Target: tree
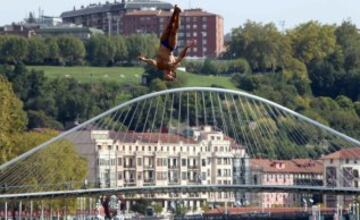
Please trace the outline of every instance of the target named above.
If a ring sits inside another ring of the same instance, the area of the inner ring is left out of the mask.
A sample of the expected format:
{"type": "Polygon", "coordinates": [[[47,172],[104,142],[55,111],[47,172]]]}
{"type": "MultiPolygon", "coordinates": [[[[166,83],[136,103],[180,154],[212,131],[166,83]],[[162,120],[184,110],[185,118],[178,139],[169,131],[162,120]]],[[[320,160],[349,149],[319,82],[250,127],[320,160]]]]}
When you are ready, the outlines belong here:
{"type": "Polygon", "coordinates": [[[348,71],[352,69],[355,69],[360,68],[360,35],[356,26],[350,22],[348,21],[344,21],[340,26],[336,28],[335,34],[336,36],[337,42],[340,46],[344,54],[344,68],[348,71]]]}
{"type": "Polygon", "coordinates": [[[339,93],[341,89],[341,84],[344,80],[345,73],[341,70],[336,70],[333,64],[327,61],[313,61],[309,66],[309,77],[311,81],[311,85],[314,95],[319,96],[329,96],[335,98],[339,93]]]}
{"type": "Polygon", "coordinates": [[[46,58],[46,64],[58,64],[60,60],[60,51],[56,38],[48,38],[45,40],[45,44],[46,42],[48,48],[48,52],[46,58]]]}
{"type": "Polygon", "coordinates": [[[292,45],[293,51],[295,58],[299,59],[307,64],[314,60],[321,60],[333,53],[335,50],[336,44],[335,29],[333,26],[325,25],[321,25],[319,22],[311,21],[310,22],[302,24],[298,26],[293,30],[289,31],[288,35],[292,45]]]}
{"type": "Polygon", "coordinates": [[[207,75],[216,75],[217,73],[216,65],[215,65],[214,61],[213,61],[210,59],[206,59],[204,62],[201,72],[207,75]]]}
{"type": "Polygon", "coordinates": [[[132,35],[128,37],[126,41],[128,52],[128,62],[132,61],[137,60],[137,57],[141,54],[143,54],[149,57],[154,57],[156,54],[158,47],[159,42],[158,38],[154,35],[144,34],[135,34],[137,35],[132,35]]]}
{"type": "Polygon", "coordinates": [[[150,84],[150,90],[153,91],[157,91],[166,90],[167,88],[166,83],[162,80],[158,78],[153,80],[152,81],[150,84]]]}
{"type": "Polygon", "coordinates": [[[82,64],[84,58],[86,54],[85,46],[81,40],[75,37],[69,36],[62,36],[57,39],[58,44],[61,57],[62,58],[64,63],[68,65],[75,65],[82,64]]]}
{"type": "Polygon", "coordinates": [[[162,213],[163,209],[163,206],[161,204],[157,203],[156,202],[153,206],[155,213],[159,214],[162,213]]]}
{"type": "Polygon", "coordinates": [[[34,64],[43,64],[45,59],[46,58],[48,54],[48,50],[47,45],[46,45],[44,40],[40,38],[35,37],[28,40],[28,46],[27,63],[34,64]]]}
{"type": "Polygon", "coordinates": [[[22,131],[25,127],[27,123],[26,115],[22,108],[22,102],[17,98],[12,89],[11,85],[4,77],[0,76],[0,101],[1,105],[0,124],[1,124],[0,129],[0,163],[7,161],[12,154],[14,149],[11,145],[12,141],[12,136],[22,131]]]}
{"type": "Polygon", "coordinates": [[[14,64],[24,61],[28,52],[28,43],[26,39],[22,37],[14,36],[10,36],[5,38],[4,42],[2,44],[0,54],[1,60],[2,60],[7,63],[14,64]]]}
{"type": "Polygon", "coordinates": [[[64,128],[62,124],[54,119],[48,115],[47,115],[42,111],[35,111],[31,110],[29,111],[28,112],[28,117],[29,119],[28,128],[32,129],[33,128],[50,128],[59,130],[63,130],[64,128]]]}
{"type": "Polygon", "coordinates": [[[109,37],[102,35],[94,35],[96,36],[92,36],[87,44],[87,55],[88,59],[93,65],[100,66],[105,66],[110,64],[114,62],[114,58],[116,50],[115,44],[111,40],[109,37]]]}
{"type": "Polygon", "coordinates": [[[253,70],[260,71],[275,70],[276,68],[281,67],[286,60],[291,56],[291,50],[290,43],[284,35],[279,32],[273,23],[265,24],[248,21],[241,27],[234,29],[232,33],[232,39],[227,53],[227,57],[234,58],[238,58],[243,57],[248,61],[253,70]]]}
{"type": "Polygon", "coordinates": [[[115,54],[114,59],[115,63],[122,62],[126,61],[126,60],[128,57],[128,49],[126,43],[126,39],[120,35],[119,35],[112,37],[112,41],[115,47],[115,54]]]}
{"type": "MultiPolygon", "coordinates": [[[[26,160],[20,162],[18,166],[27,166],[31,163],[33,167],[36,167],[36,173],[32,175],[26,176],[20,180],[20,185],[31,185],[39,191],[48,190],[47,185],[56,185],[56,190],[67,188],[65,184],[71,182],[75,188],[80,188],[87,174],[88,167],[87,166],[87,161],[78,154],[73,144],[66,140],[61,140],[49,145],[44,149],[36,153],[26,160]],[[43,175],[48,173],[52,175],[43,175]],[[62,183],[65,185],[60,185],[62,183]]],[[[58,132],[51,130],[43,130],[40,132],[35,131],[18,134],[14,141],[13,145],[16,150],[15,155],[21,154],[58,135],[58,132]]]]}

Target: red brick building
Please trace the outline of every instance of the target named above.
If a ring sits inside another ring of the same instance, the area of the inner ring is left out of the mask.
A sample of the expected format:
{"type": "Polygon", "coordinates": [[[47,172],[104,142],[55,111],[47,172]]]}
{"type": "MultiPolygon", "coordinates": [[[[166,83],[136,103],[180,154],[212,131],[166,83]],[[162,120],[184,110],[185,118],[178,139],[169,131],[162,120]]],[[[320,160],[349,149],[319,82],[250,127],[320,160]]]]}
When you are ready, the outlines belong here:
{"type": "MultiPolygon", "coordinates": [[[[181,23],[178,38],[178,50],[181,50],[188,41],[195,40],[197,43],[196,47],[191,50],[189,54],[190,57],[217,57],[224,51],[224,29],[223,18],[222,16],[206,12],[200,9],[192,9],[190,10],[185,10],[181,15],[181,23]]],[[[157,10],[149,10],[145,11],[134,11],[126,13],[123,18],[123,34],[128,35],[136,33],[153,33],[159,36],[161,35],[169,20],[172,13],[173,12],[157,10]]]]}

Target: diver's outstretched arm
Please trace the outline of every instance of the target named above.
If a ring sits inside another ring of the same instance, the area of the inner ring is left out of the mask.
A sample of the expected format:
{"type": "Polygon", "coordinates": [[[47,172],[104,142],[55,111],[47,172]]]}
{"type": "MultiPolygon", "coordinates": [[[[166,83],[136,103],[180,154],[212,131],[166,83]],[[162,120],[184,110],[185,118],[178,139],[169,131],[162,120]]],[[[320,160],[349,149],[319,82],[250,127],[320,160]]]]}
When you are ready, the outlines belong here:
{"type": "Polygon", "coordinates": [[[139,56],[138,58],[139,60],[155,67],[157,67],[157,63],[156,60],[152,59],[149,59],[143,56],[139,56]]]}
{"type": "Polygon", "coordinates": [[[178,57],[175,62],[175,65],[177,65],[181,63],[184,58],[185,58],[187,54],[189,49],[195,47],[196,43],[195,45],[195,41],[193,41],[185,47],[180,53],[178,57]]]}

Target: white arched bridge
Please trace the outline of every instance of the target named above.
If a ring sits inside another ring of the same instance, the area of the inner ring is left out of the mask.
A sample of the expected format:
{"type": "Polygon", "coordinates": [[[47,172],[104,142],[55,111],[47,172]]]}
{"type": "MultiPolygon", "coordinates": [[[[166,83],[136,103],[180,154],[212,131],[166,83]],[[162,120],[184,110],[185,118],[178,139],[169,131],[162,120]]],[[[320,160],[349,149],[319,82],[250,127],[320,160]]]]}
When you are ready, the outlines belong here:
{"type": "Polygon", "coordinates": [[[327,164],[341,158],[341,149],[345,149],[345,160],[350,163],[358,159],[360,164],[360,145],[359,141],[289,109],[270,101],[244,92],[217,88],[190,87],[157,92],[145,95],[123,103],[49,140],[0,166],[0,200],[7,200],[57,198],[101,195],[106,194],[140,194],[237,192],[243,193],[276,192],[300,194],[358,195],[360,191],[356,182],[358,177],[355,172],[340,171],[327,164]],[[282,181],[278,183],[267,179],[280,177],[276,175],[281,175],[282,181]]]}

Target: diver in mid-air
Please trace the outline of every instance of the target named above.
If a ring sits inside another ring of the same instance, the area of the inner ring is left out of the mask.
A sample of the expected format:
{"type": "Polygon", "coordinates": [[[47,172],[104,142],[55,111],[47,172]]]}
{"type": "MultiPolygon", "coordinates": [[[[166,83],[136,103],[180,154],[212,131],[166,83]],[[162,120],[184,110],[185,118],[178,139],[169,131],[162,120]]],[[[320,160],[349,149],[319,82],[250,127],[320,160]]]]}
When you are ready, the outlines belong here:
{"type": "Polygon", "coordinates": [[[172,81],[176,79],[176,70],[179,65],[186,55],[189,49],[195,46],[195,42],[193,41],[187,45],[180,53],[178,57],[174,56],[173,52],[176,47],[177,39],[177,34],[180,24],[180,17],[181,9],[176,5],[175,5],[173,14],[168,25],[161,36],[160,41],[160,45],[159,50],[157,54],[156,59],[149,59],[144,56],[139,56],[139,60],[140,60],[157,68],[158,69],[163,71],[164,75],[164,79],[168,81],[172,81]]]}

